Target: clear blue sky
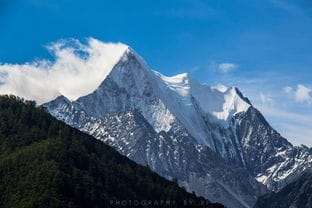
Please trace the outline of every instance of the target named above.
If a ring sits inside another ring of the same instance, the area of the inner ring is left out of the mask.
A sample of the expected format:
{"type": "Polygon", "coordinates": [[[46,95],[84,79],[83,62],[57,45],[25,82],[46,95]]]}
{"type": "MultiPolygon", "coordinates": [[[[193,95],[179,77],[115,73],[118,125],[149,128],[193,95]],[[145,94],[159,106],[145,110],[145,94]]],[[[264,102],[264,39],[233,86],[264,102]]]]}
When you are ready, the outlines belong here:
{"type": "Polygon", "coordinates": [[[167,75],[172,75],[183,72],[188,72],[200,81],[213,85],[221,84],[238,86],[264,114],[274,127],[296,144],[302,143],[312,146],[312,2],[308,0],[217,0],[159,0],[155,1],[131,0],[116,0],[112,1],[94,0],[0,0],[0,63],[24,63],[43,58],[51,58],[44,46],[49,43],[64,38],[75,38],[82,39],[90,36],[103,41],[122,42],[128,44],[144,57],[151,67],[167,75]]]}

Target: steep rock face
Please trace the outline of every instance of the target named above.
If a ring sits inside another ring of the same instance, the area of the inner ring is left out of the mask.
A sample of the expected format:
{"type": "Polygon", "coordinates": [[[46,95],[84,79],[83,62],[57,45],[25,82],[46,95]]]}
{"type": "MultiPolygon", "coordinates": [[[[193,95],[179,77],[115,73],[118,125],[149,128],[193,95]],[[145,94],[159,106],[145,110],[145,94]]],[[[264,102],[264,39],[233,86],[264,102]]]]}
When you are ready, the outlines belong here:
{"type": "Polygon", "coordinates": [[[255,201],[257,197],[265,192],[264,186],[260,185],[255,179],[242,169],[225,162],[221,157],[205,145],[198,144],[196,140],[187,133],[174,126],[168,132],[162,131],[158,133],[137,110],[133,109],[116,114],[97,118],[91,116],[87,116],[86,112],[82,110],[76,110],[70,102],[63,97],[60,97],[49,104],[49,111],[59,113],[53,115],[71,125],[109,144],[115,148],[121,153],[140,164],[147,165],[156,172],[170,179],[177,178],[180,184],[189,191],[208,198],[213,201],[221,201],[229,207],[250,207],[255,201]],[[67,115],[64,117],[58,117],[58,115],[67,115]]]}
{"type": "Polygon", "coordinates": [[[288,207],[295,208],[308,208],[312,207],[312,172],[307,172],[304,174],[295,181],[289,184],[282,189],[277,193],[270,193],[260,197],[259,198],[255,206],[255,208],[290,208],[288,207]]]}
{"type": "Polygon", "coordinates": [[[295,179],[301,170],[308,168],[311,163],[311,154],[307,148],[301,147],[294,147],[269,126],[263,117],[242,94],[237,88],[233,87],[222,89],[216,89],[199,83],[187,74],[182,74],[172,77],[167,77],[149,68],[142,58],[137,55],[132,49],[127,49],[121,57],[119,62],[113,67],[99,87],[92,93],[74,101],[70,101],[62,96],[44,105],[53,116],[69,124],[110,144],[123,154],[141,164],[148,165],[158,173],[168,178],[176,177],[181,185],[198,194],[232,207],[251,207],[258,196],[265,192],[263,186],[256,182],[255,178],[272,190],[278,190],[290,181],[295,179]]]}
{"type": "Polygon", "coordinates": [[[246,113],[237,115],[235,119],[236,125],[236,134],[240,141],[244,159],[246,163],[246,168],[251,174],[255,176],[258,181],[266,185],[270,189],[274,191],[278,191],[287,184],[295,179],[302,174],[303,171],[312,167],[312,151],[308,148],[304,146],[298,147],[292,145],[275,130],[270,126],[258,110],[254,108],[250,108],[246,113]]]}

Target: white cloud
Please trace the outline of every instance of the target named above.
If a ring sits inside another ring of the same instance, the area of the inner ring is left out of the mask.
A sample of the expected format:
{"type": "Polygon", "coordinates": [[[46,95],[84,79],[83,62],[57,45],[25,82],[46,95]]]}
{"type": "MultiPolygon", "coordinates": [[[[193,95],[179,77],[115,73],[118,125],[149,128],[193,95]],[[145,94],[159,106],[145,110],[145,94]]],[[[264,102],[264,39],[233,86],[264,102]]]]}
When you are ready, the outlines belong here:
{"type": "Polygon", "coordinates": [[[291,87],[287,86],[283,88],[284,92],[291,96],[296,102],[301,102],[301,103],[305,102],[309,104],[311,104],[312,102],[312,89],[308,87],[301,84],[298,84],[296,89],[294,89],[291,87]]]}
{"type": "Polygon", "coordinates": [[[42,60],[31,63],[26,63],[21,65],[17,64],[0,64],[0,94],[13,94],[30,100],[34,100],[41,104],[49,101],[62,94],[72,100],[90,93],[96,89],[105,78],[128,46],[120,43],[104,43],[92,38],[88,38],[87,44],[83,45],[77,40],[62,40],[52,44],[47,47],[55,56],[55,61],[42,60]]]}
{"type": "Polygon", "coordinates": [[[297,101],[302,102],[311,102],[312,98],[311,94],[309,93],[311,93],[311,89],[303,85],[298,84],[297,89],[295,93],[295,97],[297,101]]]}
{"type": "Polygon", "coordinates": [[[218,68],[221,72],[226,73],[231,71],[237,68],[237,65],[233,63],[222,63],[218,65],[218,68]]]}

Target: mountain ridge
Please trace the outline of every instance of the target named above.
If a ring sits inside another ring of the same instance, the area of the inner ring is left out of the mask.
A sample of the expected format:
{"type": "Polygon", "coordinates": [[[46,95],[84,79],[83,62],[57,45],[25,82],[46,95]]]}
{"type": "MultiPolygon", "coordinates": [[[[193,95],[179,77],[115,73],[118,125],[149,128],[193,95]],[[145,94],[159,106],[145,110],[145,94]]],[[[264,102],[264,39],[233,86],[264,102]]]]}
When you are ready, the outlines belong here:
{"type": "Polygon", "coordinates": [[[187,74],[182,74],[171,77],[167,77],[149,68],[145,61],[131,50],[127,50],[98,88],[90,94],[71,102],[53,101],[44,105],[53,116],[101,140],[102,134],[108,134],[113,140],[107,142],[123,154],[140,163],[145,162],[155,171],[166,177],[175,177],[176,163],[185,168],[186,174],[180,171],[177,178],[182,185],[191,191],[200,187],[196,192],[201,195],[222,202],[226,205],[237,204],[236,208],[252,206],[257,196],[261,195],[266,191],[251,177],[260,181],[272,190],[278,190],[284,186],[284,182],[293,180],[302,170],[311,166],[311,154],[306,150],[299,147],[297,149],[288,143],[270,126],[258,110],[254,108],[249,100],[235,87],[228,88],[222,91],[200,84],[187,74]],[[205,174],[210,175],[212,167],[226,175],[222,168],[226,169],[232,174],[236,181],[234,185],[224,180],[219,184],[216,174],[212,177],[205,174]],[[203,153],[211,150],[216,155],[211,158],[221,157],[225,166],[213,164],[209,167],[201,168],[202,164],[211,160],[203,153]],[[241,174],[249,174],[251,178],[244,186],[241,178],[235,176],[231,169],[239,167],[241,174]],[[134,110],[139,113],[142,118],[140,122],[134,121],[129,123],[126,115],[134,110]],[[137,132],[133,126],[151,126],[150,131],[144,128],[137,132]],[[192,179],[192,174],[205,175],[199,180],[192,179]],[[173,153],[168,153],[168,149],[164,147],[162,141],[166,141],[169,149],[172,149],[173,153]],[[227,201],[219,195],[231,195],[231,201],[227,201]],[[139,157],[130,156],[135,152],[146,160],[141,162],[139,157]],[[145,139],[138,141],[134,136],[146,135],[145,139]],[[218,187],[214,196],[209,195],[214,187],[218,187]],[[243,189],[247,186],[253,187],[253,191],[243,189]],[[196,167],[190,166],[189,162],[197,163],[196,167]],[[116,118],[114,124],[106,121],[116,118]],[[238,198],[230,193],[240,193],[238,198]],[[168,176],[166,168],[172,170],[168,176]],[[187,149],[196,150],[191,154],[187,149]],[[260,150],[253,150],[257,145],[260,150]],[[289,150],[283,155],[283,150],[289,150]],[[194,153],[197,159],[193,161],[194,153]],[[128,131],[124,129],[133,129],[133,131],[128,131]],[[161,146],[160,150],[154,146],[161,146]],[[263,163],[263,159],[270,162],[263,163]],[[222,183],[227,184],[225,189],[222,183]],[[128,144],[132,144],[130,150],[128,144]],[[154,165],[157,160],[161,161],[154,165]],[[110,127],[114,132],[108,130],[110,127]],[[176,138],[180,138],[179,142],[176,138]]]}

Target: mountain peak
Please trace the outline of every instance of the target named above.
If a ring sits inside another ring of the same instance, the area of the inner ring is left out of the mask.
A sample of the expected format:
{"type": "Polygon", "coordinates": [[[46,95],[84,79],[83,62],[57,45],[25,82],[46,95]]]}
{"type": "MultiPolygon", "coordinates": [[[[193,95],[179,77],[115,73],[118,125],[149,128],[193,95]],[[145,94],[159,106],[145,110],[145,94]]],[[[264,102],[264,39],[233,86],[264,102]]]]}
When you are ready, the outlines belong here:
{"type": "Polygon", "coordinates": [[[119,59],[119,60],[116,64],[116,65],[120,62],[126,62],[130,60],[131,59],[136,59],[143,67],[147,67],[147,64],[143,58],[137,53],[136,53],[134,49],[129,46],[125,45],[126,47],[123,52],[119,59]]]}
{"type": "MultiPolygon", "coordinates": [[[[68,98],[61,94],[61,95],[58,96],[53,100],[48,103],[57,105],[59,103],[70,103],[71,102],[68,98]]],[[[44,103],[43,105],[45,105],[44,103]]]]}
{"type": "Polygon", "coordinates": [[[252,105],[249,99],[243,95],[243,93],[236,87],[232,87],[235,91],[238,96],[244,101],[250,105],[252,105]]]}
{"type": "Polygon", "coordinates": [[[272,128],[244,95],[235,87],[218,86],[212,87],[206,84],[202,84],[188,74],[184,73],[169,77],[151,69],[139,55],[127,45],[115,58],[116,62],[107,72],[107,78],[99,77],[103,80],[101,85],[92,93],[68,104],[66,100],[56,105],[52,102],[47,105],[50,113],[59,119],[110,144],[123,154],[139,163],[147,164],[156,171],[166,177],[177,177],[180,183],[189,190],[206,197],[212,196],[230,206],[241,207],[251,207],[255,200],[255,196],[261,195],[265,191],[256,179],[272,190],[277,190],[307,167],[311,167],[311,154],[308,148],[301,148],[293,147],[272,128]],[[248,179],[238,172],[232,172],[232,166],[235,171],[241,168],[252,178],[248,179]],[[224,169],[220,162],[222,158],[226,164],[234,164],[228,169],[224,169]],[[131,111],[136,111],[139,116],[132,120],[131,111]],[[230,180],[223,180],[219,183],[221,178],[230,180]]]}
{"type": "Polygon", "coordinates": [[[98,88],[103,81],[109,75],[116,64],[123,58],[125,53],[129,50],[129,46],[125,44],[121,43],[105,43],[92,38],[88,40],[88,45],[81,49],[82,52],[87,54],[86,58],[82,58],[78,56],[74,56],[73,60],[69,59],[67,56],[58,60],[55,64],[55,70],[53,69],[50,71],[53,76],[60,77],[64,76],[62,83],[58,83],[59,81],[57,80],[53,83],[58,91],[58,94],[62,94],[70,100],[76,100],[80,97],[85,96],[91,93],[98,88]],[[65,73],[56,73],[56,71],[62,70],[57,68],[61,66],[65,70],[65,73]]]}

